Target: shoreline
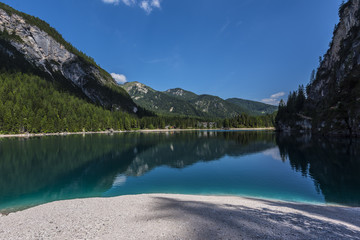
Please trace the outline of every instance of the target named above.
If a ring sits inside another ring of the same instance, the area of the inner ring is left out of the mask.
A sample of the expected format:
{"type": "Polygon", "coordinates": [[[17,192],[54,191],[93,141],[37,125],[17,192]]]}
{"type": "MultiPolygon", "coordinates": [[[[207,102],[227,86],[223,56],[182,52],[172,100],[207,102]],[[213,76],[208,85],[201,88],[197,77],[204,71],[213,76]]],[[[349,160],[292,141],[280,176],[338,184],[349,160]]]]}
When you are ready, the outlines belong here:
{"type": "Polygon", "coordinates": [[[360,208],[337,206],[319,205],[235,196],[212,196],[169,194],[142,194],[140,195],[128,195],[109,198],[93,198],[57,201],[6,215],[0,217],[0,239],[120,239],[343,239],[360,239],[360,208]]]}
{"type": "Polygon", "coordinates": [[[104,134],[115,134],[122,133],[141,132],[145,133],[154,132],[171,132],[192,131],[222,131],[220,130],[227,131],[256,131],[275,130],[275,128],[271,127],[269,128],[240,128],[218,129],[146,129],[122,131],[102,131],[80,132],[72,132],[50,133],[36,133],[14,134],[0,134],[0,138],[27,138],[34,137],[55,136],[60,136],[79,135],[83,135],[104,134]]]}

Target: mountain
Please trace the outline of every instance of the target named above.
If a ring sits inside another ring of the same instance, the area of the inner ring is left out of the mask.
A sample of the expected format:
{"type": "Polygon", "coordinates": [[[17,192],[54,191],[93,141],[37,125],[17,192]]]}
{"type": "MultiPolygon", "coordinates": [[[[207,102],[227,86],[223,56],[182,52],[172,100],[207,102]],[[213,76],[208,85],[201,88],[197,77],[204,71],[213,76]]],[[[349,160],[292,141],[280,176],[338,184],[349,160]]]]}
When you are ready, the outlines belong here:
{"type": "Polygon", "coordinates": [[[229,118],[234,117],[242,113],[247,113],[246,109],[244,109],[236,105],[227,102],[219,97],[210,95],[199,95],[198,97],[190,101],[189,102],[196,107],[196,109],[206,114],[211,117],[222,118],[229,118]]]}
{"type": "Polygon", "coordinates": [[[242,113],[252,114],[246,109],[236,105],[227,102],[219,97],[210,95],[198,95],[192,92],[184,90],[180,88],[176,88],[174,89],[170,89],[164,92],[167,95],[180,100],[190,103],[196,110],[202,114],[207,117],[214,118],[229,118],[233,117],[242,113]]]}
{"type": "Polygon", "coordinates": [[[127,92],[114,81],[110,74],[97,65],[94,60],[75,48],[69,43],[65,41],[59,33],[47,23],[37,18],[18,11],[0,2],[0,133],[41,133],[93,131],[100,131],[108,129],[120,130],[138,128],[140,121],[140,117],[153,115],[135,104],[127,92]]]}
{"type": "MultiPolygon", "coordinates": [[[[139,83],[129,83],[120,87],[109,74],[97,64],[94,60],[65,41],[61,35],[47,23],[37,18],[18,11],[0,2],[0,134],[74,132],[114,130],[124,130],[152,128],[164,128],[168,125],[178,128],[199,127],[198,119],[188,117],[205,118],[230,118],[247,111],[239,106],[229,103],[218,97],[207,95],[199,95],[179,89],[175,91],[159,92],[139,83]],[[155,116],[145,109],[167,116],[177,116],[174,118],[168,118],[155,116]]],[[[265,120],[245,117],[231,122],[232,126],[269,126],[265,115],[265,120]]],[[[217,127],[230,126],[230,121],[217,121],[217,127]]]]}
{"type": "Polygon", "coordinates": [[[223,111],[222,115],[226,115],[227,113],[232,114],[232,109],[236,112],[244,113],[255,116],[260,115],[271,114],[277,111],[277,107],[259,102],[237,98],[232,98],[224,100],[216,96],[208,95],[198,95],[192,92],[184,90],[180,88],[176,88],[174,89],[170,89],[164,92],[166,94],[170,96],[176,97],[178,99],[184,100],[196,105],[200,111],[211,112],[211,107],[214,112],[219,112],[223,111]],[[226,109],[220,109],[224,107],[226,109]]]}
{"type": "Polygon", "coordinates": [[[180,88],[173,88],[175,89],[170,89],[164,92],[164,93],[168,95],[176,98],[179,99],[187,101],[191,101],[199,97],[198,96],[198,95],[192,92],[184,90],[180,88]]]}
{"type": "Polygon", "coordinates": [[[157,91],[141,83],[137,82],[128,82],[123,85],[123,88],[127,91],[134,101],[138,105],[146,109],[162,115],[172,115],[195,116],[205,116],[188,102],[169,96],[163,92],[157,91]]]}
{"type": "Polygon", "coordinates": [[[58,32],[47,23],[37,18],[18,11],[0,2],[0,64],[2,71],[27,73],[36,75],[55,83],[59,88],[70,92],[90,102],[108,109],[132,112],[137,106],[131,99],[127,92],[117,85],[109,73],[96,64],[94,60],[76,49],[70,43],[66,42],[58,32]]]}
{"type": "Polygon", "coordinates": [[[277,111],[278,107],[276,106],[271,105],[259,102],[237,98],[230,98],[225,100],[228,102],[237,105],[241,107],[249,110],[252,114],[256,115],[271,114],[277,111]]]}
{"type": "Polygon", "coordinates": [[[306,88],[307,99],[302,86],[298,91],[291,94],[286,104],[282,102],[276,120],[276,126],[279,131],[308,131],[328,135],[360,136],[360,47],[360,0],[350,0],[342,4],[339,10],[340,21],[335,27],[332,40],[329,49],[322,59],[316,73],[306,88]]]}
{"type": "Polygon", "coordinates": [[[130,95],[136,104],[146,109],[162,115],[171,115],[190,116],[210,118],[230,118],[243,113],[251,115],[262,115],[276,111],[276,107],[256,102],[245,100],[246,104],[242,104],[238,102],[234,104],[230,101],[221,99],[220,97],[209,95],[198,95],[192,92],[184,90],[180,88],[170,89],[163,92],[155,90],[139,82],[128,82],[123,85],[123,87],[130,95]],[[250,103],[260,107],[254,108],[250,103]],[[262,112],[259,111],[266,108],[266,111],[262,112]]]}

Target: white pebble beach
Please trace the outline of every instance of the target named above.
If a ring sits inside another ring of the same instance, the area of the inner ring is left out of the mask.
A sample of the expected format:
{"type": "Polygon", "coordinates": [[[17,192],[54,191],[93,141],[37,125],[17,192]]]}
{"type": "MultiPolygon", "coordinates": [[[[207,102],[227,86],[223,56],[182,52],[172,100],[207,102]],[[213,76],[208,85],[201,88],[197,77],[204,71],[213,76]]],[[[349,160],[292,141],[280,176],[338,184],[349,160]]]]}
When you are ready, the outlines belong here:
{"type": "Polygon", "coordinates": [[[0,216],[0,239],[143,239],[360,239],[360,209],[356,208],[298,203],[230,196],[206,196],[162,194],[145,194],[143,195],[133,195],[108,198],[97,198],[66,200],[49,203],[6,215],[0,216]]]}

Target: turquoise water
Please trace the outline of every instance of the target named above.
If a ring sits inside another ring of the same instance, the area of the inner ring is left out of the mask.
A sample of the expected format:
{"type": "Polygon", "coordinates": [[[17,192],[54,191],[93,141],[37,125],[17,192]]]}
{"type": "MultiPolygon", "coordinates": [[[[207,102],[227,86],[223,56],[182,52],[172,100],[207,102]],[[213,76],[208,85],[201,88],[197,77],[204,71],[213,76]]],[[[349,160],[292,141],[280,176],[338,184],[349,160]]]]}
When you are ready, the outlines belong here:
{"type": "Polygon", "coordinates": [[[321,139],[304,136],[280,136],[268,131],[199,131],[195,132],[151,133],[129,133],[109,135],[65,136],[22,139],[0,139],[0,211],[11,211],[56,200],[91,197],[109,197],[130,194],[153,193],[167,193],[235,195],[317,203],[334,203],[355,206],[360,206],[360,145],[357,141],[349,139],[321,139]]]}

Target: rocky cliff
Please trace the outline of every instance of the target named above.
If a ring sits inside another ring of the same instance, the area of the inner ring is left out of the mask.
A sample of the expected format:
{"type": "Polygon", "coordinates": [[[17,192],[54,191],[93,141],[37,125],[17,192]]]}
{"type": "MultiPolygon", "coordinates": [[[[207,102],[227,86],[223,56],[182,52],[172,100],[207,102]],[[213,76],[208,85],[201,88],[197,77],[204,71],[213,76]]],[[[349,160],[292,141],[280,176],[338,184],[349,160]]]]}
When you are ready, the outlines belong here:
{"type": "MultiPolygon", "coordinates": [[[[342,4],[339,10],[340,22],[335,26],[333,38],[329,49],[323,58],[317,71],[315,79],[306,87],[307,98],[302,108],[298,112],[294,113],[295,117],[284,114],[285,117],[279,117],[277,126],[279,130],[289,130],[293,129],[302,130],[309,130],[315,133],[354,136],[360,136],[360,10],[360,0],[351,0],[342,4]],[[292,118],[290,122],[289,118],[292,118]]],[[[286,111],[291,112],[291,110],[285,106],[286,111]]]]}
{"type": "Polygon", "coordinates": [[[3,70],[10,71],[35,72],[43,77],[56,82],[68,90],[74,91],[93,102],[109,109],[132,111],[137,106],[122,88],[118,87],[110,75],[102,69],[90,58],[76,49],[64,40],[58,32],[47,24],[39,19],[15,10],[4,4],[0,3],[0,44],[1,66],[3,70]]]}

